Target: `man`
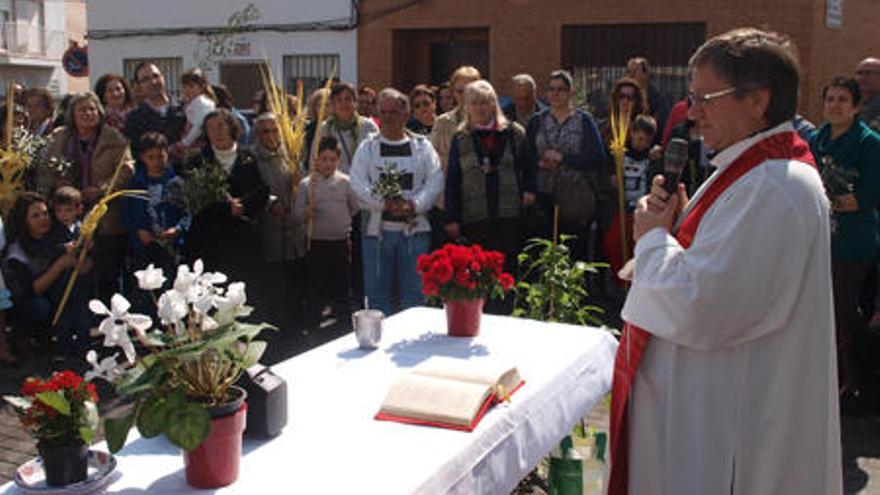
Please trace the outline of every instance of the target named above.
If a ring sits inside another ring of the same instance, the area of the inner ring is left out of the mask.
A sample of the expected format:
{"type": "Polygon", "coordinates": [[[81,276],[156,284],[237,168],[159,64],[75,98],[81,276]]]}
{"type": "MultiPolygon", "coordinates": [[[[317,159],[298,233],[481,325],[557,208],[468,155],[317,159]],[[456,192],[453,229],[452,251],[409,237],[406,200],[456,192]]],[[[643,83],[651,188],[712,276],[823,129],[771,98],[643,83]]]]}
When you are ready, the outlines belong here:
{"type": "Polygon", "coordinates": [[[505,115],[510,121],[514,121],[525,127],[531,115],[540,111],[547,107],[537,99],[536,88],[536,84],[534,78],[528,74],[518,74],[512,78],[512,91],[511,96],[512,102],[504,108],[505,115]]]}
{"type": "Polygon", "coordinates": [[[172,160],[176,162],[182,160],[182,145],[178,144],[182,136],[186,120],[183,108],[172,104],[171,99],[167,93],[164,76],[155,64],[147,62],[142,62],[135,69],[136,92],[143,95],[143,101],[127,115],[124,131],[125,136],[129,139],[132,153],[135,158],[139,158],[139,142],[142,135],[148,132],[154,131],[163,134],[171,145],[172,160]]]}
{"type": "Polygon", "coordinates": [[[821,181],[807,145],[798,138],[791,123],[796,108],[799,80],[795,49],[784,37],[750,28],[731,31],[708,40],[691,59],[690,117],[696,121],[707,144],[718,152],[711,162],[718,169],[689,201],[680,183],[675,194],[665,193],[662,176],[656,177],[650,194],[639,200],[634,221],[635,254],[632,286],[621,314],[626,323],[617,356],[612,397],[612,468],[609,493],[698,495],[709,494],[840,494],[842,487],[834,328],[831,295],[829,210],[821,181]]]}
{"type": "Polygon", "coordinates": [[[353,85],[343,82],[339,82],[331,85],[329,102],[332,113],[328,119],[322,124],[319,138],[333,135],[339,142],[343,150],[339,171],[348,174],[350,169],[354,154],[361,142],[371,134],[376,134],[379,130],[371,118],[359,115],[356,111],[358,100],[356,89],[353,85]]]}
{"type": "MultiPolygon", "coordinates": [[[[651,113],[657,121],[658,129],[664,129],[666,121],[670,113],[671,105],[670,99],[656,88],[650,84],[651,75],[650,66],[647,58],[643,57],[635,57],[628,60],[627,64],[626,75],[631,78],[637,81],[646,92],[651,113]]],[[[658,134],[654,142],[659,143],[662,136],[658,134]]]]}
{"type": "Polygon", "coordinates": [[[472,66],[462,66],[454,71],[451,80],[453,95],[456,105],[454,109],[439,116],[436,120],[429,138],[439,157],[440,165],[444,171],[447,164],[449,149],[455,133],[465,117],[464,108],[464,95],[465,87],[470,83],[482,79],[479,70],[472,66]]]}
{"type": "Polygon", "coordinates": [[[869,57],[860,62],[856,68],[854,77],[859,85],[862,96],[863,105],[860,115],[865,122],[875,130],[880,132],[880,58],[869,57]]]}
{"type": "Polygon", "coordinates": [[[52,95],[46,88],[40,87],[25,89],[23,96],[24,96],[25,106],[29,119],[29,131],[36,136],[48,136],[52,130],[52,120],[55,108],[54,101],[52,95]]]}
{"type": "Polygon", "coordinates": [[[387,88],[378,94],[378,107],[381,124],[380,133],[368,136],[357,150],[351,170],[351,183],[363,206],[370,213],[363,239],[363,264],[364,292],[371,306],[388,314],[392,314],[391,293],[393,285],[398,285],[401,310],[422,304],[421,280],[416,271],[417,256],[427,253],[430,245],[430,228],[426,215],[443,188],[443,177],[436,152],[425,136],[405,132],[405,125],[410,113],[408,97],[395,89],[387,88]],[[394,167],[400,174],[403,193],[400,199],[382,198],[373,193],[374,185],[384,176],[388,167],[394,167]]]}

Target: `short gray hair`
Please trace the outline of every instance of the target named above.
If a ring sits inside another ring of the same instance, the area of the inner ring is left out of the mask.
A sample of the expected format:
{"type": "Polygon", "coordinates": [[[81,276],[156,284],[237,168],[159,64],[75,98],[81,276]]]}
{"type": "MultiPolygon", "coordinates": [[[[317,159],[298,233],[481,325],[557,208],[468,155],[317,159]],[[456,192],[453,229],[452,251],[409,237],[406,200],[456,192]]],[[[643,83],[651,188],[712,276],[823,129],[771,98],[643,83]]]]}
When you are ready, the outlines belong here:
{"type": "Polygon", "coordinates": [[[385,100],[389,99],[397,102],[398,105],[404,108],[405,112],[409,113],[410,107],[409,97],[396,89],[388,87],[380,91],[377,98],[377,104],[380,105],[385,100]]]}
{"type": "Polygon", "coordinates": [[[65,123],[71,130],[75,130],[75,118],[74,118],[76,106],[82,102],[87,100],[91,101],[95,104],[98,111],[99,117],[98,127],[101,127],[105,123],[106,114],[105,110],[100,100],[96,94],[89,91],[74,94],[71,98],[68,104],[67,110],[65,114],[65,123]]]}
{"type": "Polygon", "coordinates": [[[537,87],[536,83],[534,79],[531,75],[526,73],[514,75],[511,79],[513,86],[525,86],[529,87],[532,92],[537,92],[537,87]]]}

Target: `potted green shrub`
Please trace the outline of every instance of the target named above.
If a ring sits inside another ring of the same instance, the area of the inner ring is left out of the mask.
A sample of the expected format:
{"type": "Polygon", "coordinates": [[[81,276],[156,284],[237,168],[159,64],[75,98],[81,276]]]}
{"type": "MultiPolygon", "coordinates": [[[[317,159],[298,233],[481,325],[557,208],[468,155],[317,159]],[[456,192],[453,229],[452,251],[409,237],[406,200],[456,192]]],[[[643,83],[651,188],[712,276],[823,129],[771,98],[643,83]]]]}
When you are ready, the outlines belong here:
{"type": "MultiPolygon", "coordinates": [[[[104,346],[122,349],[123,357],[117,353],[100,360],[93,350],[85,357],[93,367],[86,378],[100,377],[113,383],[118,394],[132,404],[124,416],[105,419],[106,440],[112,453],[121,449],[132,426],[136,426],[142,437],[149,438],[164,434],[167,439],[184,450],[187,483],[197,488],[214,488],[230,484],[237,479],[246,410],[244,390],[234,385],[244,369],[256,364],[266,348],[266,342],[253,340],[263,329],[272,327],[265,324],[249,324],[238,320],[252,311],[246,304],[245,284],[241,282],[226,284],[226,276],[221,273],[204,271],[203,263],[199,260],[191,267],[180,265],[172,286],[155,299],[159,325],[154,329],[150,316],[129,313],[130,305],[122,295],[114,294],[109,308],[97,300],[90,301],[90,310],[104,317],[98,327],[104,346]],[[136,343],[144,349],[137,353],[136,343]]],[[[165,286],[166,279],[162,271],[151,266],[135,273],[140,289],[152,292],[159,291],[165,286]]]]}

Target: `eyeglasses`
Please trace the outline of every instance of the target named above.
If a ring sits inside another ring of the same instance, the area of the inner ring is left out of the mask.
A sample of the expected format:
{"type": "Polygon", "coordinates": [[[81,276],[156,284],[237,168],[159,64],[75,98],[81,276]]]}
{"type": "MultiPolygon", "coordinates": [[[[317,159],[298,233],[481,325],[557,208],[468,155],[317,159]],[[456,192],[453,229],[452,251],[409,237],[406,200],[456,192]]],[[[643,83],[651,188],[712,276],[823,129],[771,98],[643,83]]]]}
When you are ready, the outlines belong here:
{"type": "Polygon", "coordinates": [[[570,91],[570,89],[566,86],[547,86],[546,91],[549,93],[556,93],[554,92],[564,93],[570,91]]]}
{"type": "Polygon", "coordinates": [[[700,106],[707,106],[717,99],[734,93],[738,88],[734,87],[730,87],[718,91],[702,95],[698,95],[688,92],[687,98],[689,107],[700,106]]]}

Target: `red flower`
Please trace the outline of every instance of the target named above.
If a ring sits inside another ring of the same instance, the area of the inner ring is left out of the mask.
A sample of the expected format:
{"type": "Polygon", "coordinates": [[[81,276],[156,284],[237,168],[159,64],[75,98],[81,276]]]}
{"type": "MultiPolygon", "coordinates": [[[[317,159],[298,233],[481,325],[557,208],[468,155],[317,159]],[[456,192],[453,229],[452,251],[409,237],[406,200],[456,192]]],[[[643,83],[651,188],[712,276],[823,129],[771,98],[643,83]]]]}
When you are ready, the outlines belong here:
{"type": "Polygon", "coordinates": [[[514,278],[510,274],[506,273],[501,273],[498,277],[499,283],[501,284],[503,291],[508,291],[513,288],[514,284],[514,278]]]}
{"type": "Polygon", "coordinates": [[[36,396],[37,394],[46,390],[44,382],[37,378],[31,377],[26,379],[23,383],[21,387],[21,394],[25,396],[36,396]]]}

